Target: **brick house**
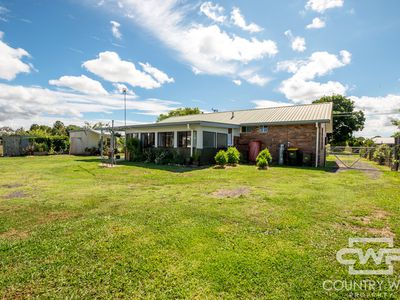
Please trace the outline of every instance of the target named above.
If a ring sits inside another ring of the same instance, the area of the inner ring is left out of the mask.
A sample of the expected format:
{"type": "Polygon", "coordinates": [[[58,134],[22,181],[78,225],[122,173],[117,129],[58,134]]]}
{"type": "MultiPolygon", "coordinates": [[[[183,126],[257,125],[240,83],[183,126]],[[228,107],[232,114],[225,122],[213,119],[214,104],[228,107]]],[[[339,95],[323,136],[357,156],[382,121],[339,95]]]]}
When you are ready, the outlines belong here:
{"type": "Polygon", "coordinates": [[[247,159],[250,143],[256,141],[261,145],[261,149],[268,148],[273,156],[274,162],[278,161],[280,147],[289,148],[298,148],[299,152],[310,155],[313,165],[322,166],[325,162],[325,154],[326,134],[332,132],[333,117],[332,112],[332,103],[289,106],[220,112],[174,117],[155,123],[134,125],[116,128],[126,132],[127,138],[135,137],[140,140],[142,148],[173,148],[188,156],[199,155],[203,163],[212,162],[214,155],[218,150],[232,146],[236,146],[245,158],[247,159]]]}

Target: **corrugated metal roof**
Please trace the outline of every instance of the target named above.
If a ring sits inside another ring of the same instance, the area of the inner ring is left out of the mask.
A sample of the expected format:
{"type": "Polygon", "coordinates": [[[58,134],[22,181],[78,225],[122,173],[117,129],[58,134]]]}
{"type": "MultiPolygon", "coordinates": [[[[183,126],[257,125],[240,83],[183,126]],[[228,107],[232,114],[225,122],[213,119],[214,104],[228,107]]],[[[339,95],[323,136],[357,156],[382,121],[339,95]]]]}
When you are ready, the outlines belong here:
{"type": "Polygon", "coordinates": [[[320,104],[314,104],[290,106],[256,109],[231,111],[211,113],[174,117],[169,118],[159,122],[158,124],[169,124],[187,122],[208,122],[240,125],[273,124],[308,123],[317,122],[324,122],[328,123],[332,121],[332,103],[322,103],[320,104]]]}
{"type": "Polygon", "coordinates": [[[395,138],[393,137],[378,137],[371,139],[373,140],[375,144],[395,144],[395,138]]]}

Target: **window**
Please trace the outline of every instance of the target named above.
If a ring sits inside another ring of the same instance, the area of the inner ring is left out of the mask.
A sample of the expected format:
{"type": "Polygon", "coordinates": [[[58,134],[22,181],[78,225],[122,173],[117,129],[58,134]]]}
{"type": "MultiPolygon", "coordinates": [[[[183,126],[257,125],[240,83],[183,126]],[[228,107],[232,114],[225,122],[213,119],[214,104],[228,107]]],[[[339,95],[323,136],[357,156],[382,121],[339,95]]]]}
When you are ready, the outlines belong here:
{"type": "Polygon", "coordinates": [[[266,126],[260,126],[259,129],[260,132],[263,133],[267,133],[268,131],[268,127],[266,126]]]}
{"type": "Polygon", "coordinates": [[[218,133],[217,136],[217,148],[227,148],[228,142],[228,135],[223,133],[218,133]]]}
{"type": "Polygon", "coordinates": [[[155,133],[141,133],[141,144],[142,148],[150,148],[155,146],[155,133]]]}
{"type": "Polygon", "coordinates": [[[256,130],[258,128],[254,126],[242,126],[242,130],[241,128],[242,133],[249,133],[256,130]]]}
{"type": "Polygon", "coordinates": [[[228,146],[233,146],[233,132],[232,128],[229,128],[228,131],[228,146]]]}
{"type": "Polygon", "coordinates": [[[174,146],[174,132],[162,132],[158,133],[158,146],[160,147],[169,148],[173,148],[174,146]]]}
{"type": "Polygon", "coordinates": [[[216,146],[216,134],[215,132],[211,132],[203,131],[203,148],[215,148],[216,146]]]}
{"type": "Polygon", "coordinates": [[[184,132],[179,132],[177,133],[178,137],[178,147],[182,148],[186,148],[191,147],[191,131],[182,131],[184,132]]]}

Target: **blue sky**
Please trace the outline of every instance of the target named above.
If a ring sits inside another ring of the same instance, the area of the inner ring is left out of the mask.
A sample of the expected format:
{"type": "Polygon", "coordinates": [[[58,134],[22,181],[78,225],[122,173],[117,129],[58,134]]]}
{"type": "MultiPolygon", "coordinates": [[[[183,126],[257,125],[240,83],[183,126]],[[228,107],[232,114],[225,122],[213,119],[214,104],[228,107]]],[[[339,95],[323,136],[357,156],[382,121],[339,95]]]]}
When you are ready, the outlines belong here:
{"type": "Polygon", "coordinates": [[[308,103],[324,95],[339,93],[349,96],[367,115],[367,124],[363,134],[389,136],[395,129],[390,123],[390,118],[400,117],[394,110],[400,107],[399,33],[400,21],[398,14],[400,3],[396,0],[352,0],[228,1],[126,0],[117,1],[97,0],[64,1],[36,0],[0,0],[0,126],[27,127],[32,123],[50,124],[59,119],[68,124],[75,123],[116,120],[120,124],[123,119],[123,100],[121,89],[128,88],[128,123],[153,122],[158,114],[181,106],[200,107],[203,111],[237,109],[308,103]]]}

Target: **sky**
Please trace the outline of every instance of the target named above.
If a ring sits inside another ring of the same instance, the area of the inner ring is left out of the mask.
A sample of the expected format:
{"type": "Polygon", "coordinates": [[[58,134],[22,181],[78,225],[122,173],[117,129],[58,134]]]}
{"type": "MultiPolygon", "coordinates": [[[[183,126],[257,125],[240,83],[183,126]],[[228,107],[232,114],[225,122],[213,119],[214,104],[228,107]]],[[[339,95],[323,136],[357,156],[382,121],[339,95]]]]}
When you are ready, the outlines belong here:
{"type": "Polygon", "coordinates": [[[31,123],[52,124],[56,119],[68,124],[82,125],[86,121],[93,123],[99,121],[108,123],[112,119],[120,126],[124,121],[124,103],[123,88],[127,91],[127,124],[154,122],[159,114],[180,107],[198,107],[206,112],[302,104],[307,104],[325,95],[342,94],[353,100],[357,108],[365,112],[367,119],[364,130],[356,135],[369,136],[390,136],[397,129],[389,124],[392,118],[400,118],[400,19],[398,15],[400,4],[399,0],[294,0],[270,1],[240,0],[234,1],[122,0],[118,1],[104,0],[0,0],[0,126],[29,127],[31,123]]]}

